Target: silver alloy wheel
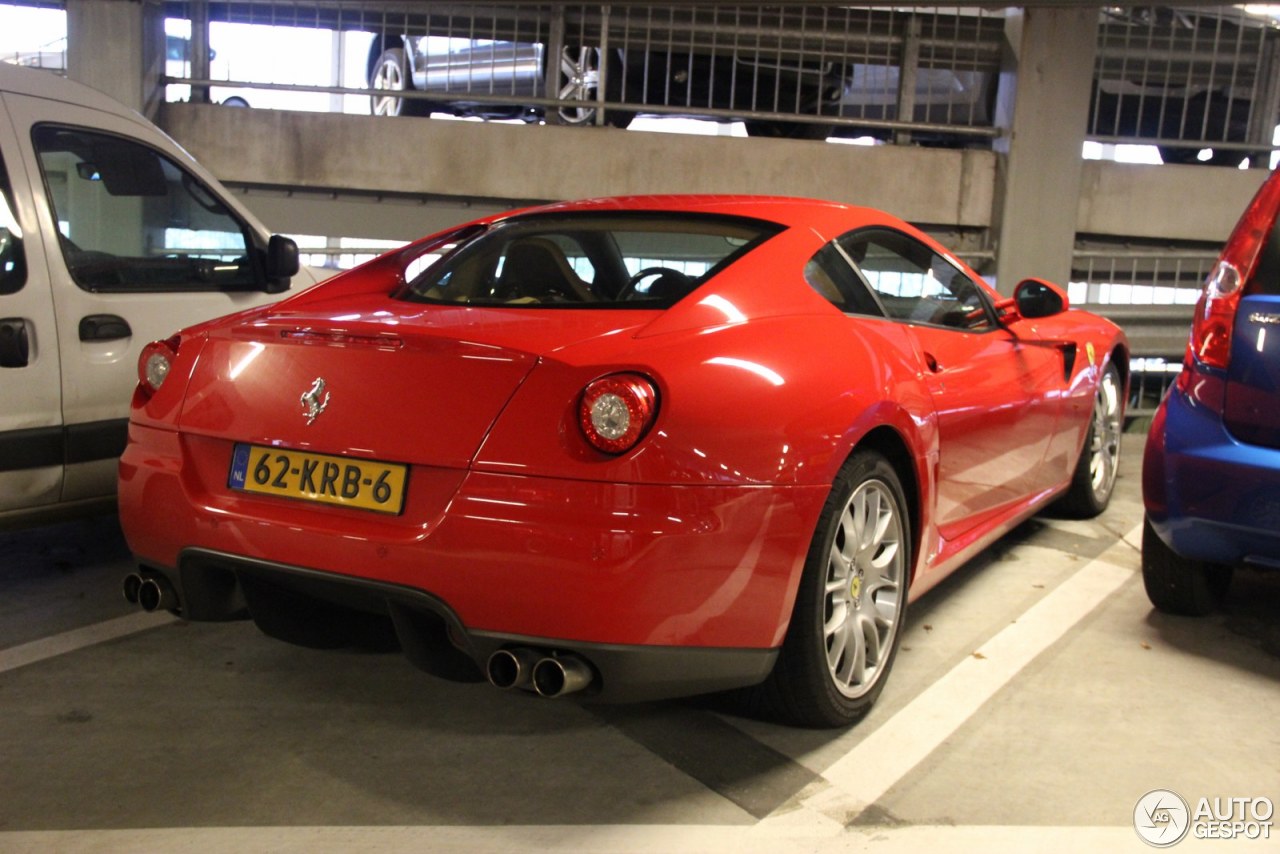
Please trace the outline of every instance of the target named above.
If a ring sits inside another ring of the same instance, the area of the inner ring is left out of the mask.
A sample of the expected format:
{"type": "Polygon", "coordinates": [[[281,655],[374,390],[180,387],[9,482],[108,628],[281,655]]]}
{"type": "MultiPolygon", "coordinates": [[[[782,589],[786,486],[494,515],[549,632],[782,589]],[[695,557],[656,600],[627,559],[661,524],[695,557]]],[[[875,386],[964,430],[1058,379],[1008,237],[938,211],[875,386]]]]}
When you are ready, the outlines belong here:
{"type": "MultiPolygon", "coordinates": [[[[390,92],[402,92],[405,88],[405,79],[402,61],[396,51],[388,50],[379,60],[372,75],[371,82],[372,89],[390,92]]],[[[373,115],[384,116],[397,116],[401,114],[404,99],[387,95],[372,95],[371,100],[373,115]]]]}
{"type": "Polygon", "coordinates": [[[1103,372],[1095,397],[1093,416],[1092,442],[1089,450],[1090,481],[1095,497],[1104,504],[1113,489],[1118,469],[1120,438],[1122,433],[1120,388],[1118,378],[1114,370],[1107,369],[1103,372]]]}
{"type": "Polygon", "coordinates": [[[562,100],[583,102],[592,106],[561,107],[558,112],[562,123],[573,125],[587,124],[593,121],[595,114],[595,101],[599,83],[600,51],[595,48],[580,48],[566,47],[562,50],[560,63],[561,75],[561,87],[557,96],[562,100]]]}
{"type": "Polygon", "coordinates": [[[824,634],[828,672],[837,690],[847,698],[856,699],[867,693],[883,675],[891,656],[902,613],[899,598],[906,595],[906,549],[903,542],[905,528],[898,505],[886,483],[872,478],[858,486],[842,511],[828,555],[824,599],[824,634]]]}

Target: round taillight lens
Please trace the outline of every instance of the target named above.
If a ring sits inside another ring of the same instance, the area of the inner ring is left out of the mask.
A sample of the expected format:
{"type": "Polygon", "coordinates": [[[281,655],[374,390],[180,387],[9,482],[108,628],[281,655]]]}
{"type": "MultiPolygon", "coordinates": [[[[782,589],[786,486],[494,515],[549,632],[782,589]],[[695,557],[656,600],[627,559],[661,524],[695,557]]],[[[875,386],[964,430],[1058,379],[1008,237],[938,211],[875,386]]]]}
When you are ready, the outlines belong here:
{"type": "Polygon", "coordinates": [[[169,373],[176,358],[176,351],[179,343],[177,337],[162,341],[156,341],[145,346],[140,355],[138,365],[138,378],[142,386],[151,393],[156,392],[162,385],[169,373]]]}
{"type": "Polygon", "coordinates": [[[585,436],[594,447],[609,454],[621,454],[633,448],[647,432],[652,425],[657,413],[657,394],[654,384],[645,377],[634,374],[618,374],[601,378],[590,383],[583,392],[580,408],[580,423],[585,436]]]}

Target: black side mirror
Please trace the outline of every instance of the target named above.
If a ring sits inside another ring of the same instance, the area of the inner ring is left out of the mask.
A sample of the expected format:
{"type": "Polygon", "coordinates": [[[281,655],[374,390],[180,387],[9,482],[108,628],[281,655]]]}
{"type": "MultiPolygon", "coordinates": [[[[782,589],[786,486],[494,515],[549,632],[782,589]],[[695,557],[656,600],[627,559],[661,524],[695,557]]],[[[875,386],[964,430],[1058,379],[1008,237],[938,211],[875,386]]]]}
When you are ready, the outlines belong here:
{"type": "Polygon", "coordinates": [[[290,279],[300,271],[299,250],[295,240],[276,234],[270,237],[265,258],[265,270],[267,278],[266,292],[271,293],[281,293],[290,287],[290,279]]]}
{"type": "Polygon", "coordinates": [[[1056,285],[1041,279],[1030,278],[1024,280],[1017,285],[1014,292],[1014,304],[1018,316],[1025,319],[1045,318],[1066,311],[1069,306],[1069,301],[1065,292],[1056,285]]]}

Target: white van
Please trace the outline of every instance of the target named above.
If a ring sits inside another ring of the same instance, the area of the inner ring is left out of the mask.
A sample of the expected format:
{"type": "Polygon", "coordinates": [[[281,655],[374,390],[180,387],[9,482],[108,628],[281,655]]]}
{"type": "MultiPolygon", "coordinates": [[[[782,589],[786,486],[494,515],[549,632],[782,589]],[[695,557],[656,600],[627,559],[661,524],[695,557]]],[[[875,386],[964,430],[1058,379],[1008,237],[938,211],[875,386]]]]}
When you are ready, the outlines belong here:
{"type": "Polygon", "coordinates": [[[190,324],[274,300],[285,291],[314,285],[316,274],[300,269],[295,242],[271,233],[174,142],[139,115],[94,90],[51,74],[0,63],[0,527],[109,507],[114,498],[117,459],[126,441],[127,415],[140,348],[190,324]]]}

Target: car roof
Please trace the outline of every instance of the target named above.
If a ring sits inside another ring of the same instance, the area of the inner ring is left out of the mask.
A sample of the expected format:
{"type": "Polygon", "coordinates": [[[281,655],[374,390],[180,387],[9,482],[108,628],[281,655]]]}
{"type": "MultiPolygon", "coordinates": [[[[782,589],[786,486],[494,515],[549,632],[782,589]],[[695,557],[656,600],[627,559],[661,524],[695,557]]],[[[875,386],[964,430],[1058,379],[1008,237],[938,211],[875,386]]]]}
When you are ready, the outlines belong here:
{"type": "Polygon", "coordinates": [[[791,197],[738,194],[661,194],[597,198],[557,203],[517,211],[503,216],[521,216],[559,213],[645,211],[676,213],[695,213],[757,218],[789,227],[808,227],[830,238],[849,229],[872,222],[907,225],[881,210],[824,200],[791,197]]]}
{"type": "Polygon", "coordinates": [[[0,62],[0,92],[16,94],[60,101],[87,107],[110,113],[135,122],[144,122],[140,115],[107,95],[86,85],[68,79],[52,71],[22,68],[7,62],[0,62]]]}

